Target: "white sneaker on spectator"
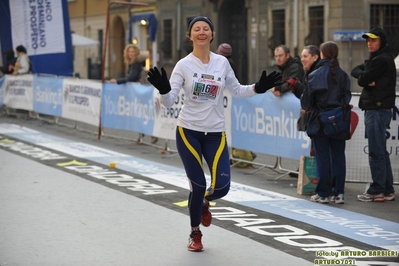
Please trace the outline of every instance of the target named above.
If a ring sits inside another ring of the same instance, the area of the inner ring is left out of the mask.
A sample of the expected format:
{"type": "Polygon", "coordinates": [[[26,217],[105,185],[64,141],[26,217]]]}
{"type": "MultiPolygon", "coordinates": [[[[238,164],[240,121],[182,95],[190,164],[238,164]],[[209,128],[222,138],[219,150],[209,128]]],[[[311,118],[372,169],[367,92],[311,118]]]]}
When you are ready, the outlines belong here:
{"type": "Polygon", "coordinates": [[[311,195],[310,201],[315,202],[323,203],[328,204],[329,202],[329,198],[327,197],[322,197],[317,194],[316,194],[312,196],[311,195]]]}
{"type": "Polygon", "coordinates": [[[395,196],[394,193],[389,193],[391,194],[385,194],[384,197],[385,201],[394,201],[395,200],[395,196]]]}
{"type": "Polygon", "coordinates": [[[340,194],[337,196],[335,196],[334,202],[337,204],[344,204],[344,194],[340,194]]]}

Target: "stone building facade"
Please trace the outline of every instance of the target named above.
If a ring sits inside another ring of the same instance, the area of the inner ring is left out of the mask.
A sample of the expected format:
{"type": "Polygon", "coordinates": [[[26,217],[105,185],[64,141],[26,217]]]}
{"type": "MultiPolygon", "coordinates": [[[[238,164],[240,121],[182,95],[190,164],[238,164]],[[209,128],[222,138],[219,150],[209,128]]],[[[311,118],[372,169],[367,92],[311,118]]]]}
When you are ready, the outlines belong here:
{"type": "MultiPolygon", "coordinates": [[[[362,33],[377,25],[381,26],[387,31],[390,45],[396,57],[399,53],[399,5],[398,0],[228,0],[141,0],[149,6],[130,6],[113,4],[109,1],[71,0],[69,4],[72,31],[101,41],[100,47],[92,49],[75,49],[75,70],[84,73],[82,76],[87,78],[87,58],[102,58],[106,23],[106,11],[109,10],[109,34],[105,70],[107,78],[122,75],[125,70],[122,59],[122,48],[129,42],[137,42],[140,48],[147,56],[146,67],[156,65],[163,66],[170,72],[177,61],[192,50],[186,36],[188,19],[200,15],[209,17],[215,25],[215,38],[210,48],[215,52],[219,43],[228,42],[233,48],[233,59],[238,67],[239,78],[242,83],[254,83],[264,68],[269,71],[276,69],[273,53],[274,47],[280,44],[286,44],[291,50],[292,56],[299,56],[304,46],[308,44],[318,45],[326,41],[335,40],[340,48],[339,60],[343,69],[349,73],[351,69],[369,56],[364,40],[360,38],[362,33]]],[[[354,82],[353,91],[360,90],[354,82]]]]}

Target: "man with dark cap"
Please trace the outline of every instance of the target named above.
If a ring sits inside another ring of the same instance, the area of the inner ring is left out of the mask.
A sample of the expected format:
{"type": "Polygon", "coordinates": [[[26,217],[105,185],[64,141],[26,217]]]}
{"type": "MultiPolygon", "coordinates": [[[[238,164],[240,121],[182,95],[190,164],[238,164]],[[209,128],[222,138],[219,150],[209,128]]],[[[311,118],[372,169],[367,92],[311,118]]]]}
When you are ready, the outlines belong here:
{"type": "Polygon", "coordinates": [[[364,63],[356,67],[352,70],[351,75],[358,80],[358,85],[363,88],[359,101],[359,106],[364,112],[365,129],[368,142],[369,165],[373,182],[364,194],[358,196],[358,201],[369,202],[381,202],[394,200],[393,176],[389,154],[386,147],[386,133],[392,118],[392,109],[395,105],[396,70],[393,57],[390,53],[385,34],[381,28],[377,27],[362,36],[366,41],[370,56],[364,63]]]}

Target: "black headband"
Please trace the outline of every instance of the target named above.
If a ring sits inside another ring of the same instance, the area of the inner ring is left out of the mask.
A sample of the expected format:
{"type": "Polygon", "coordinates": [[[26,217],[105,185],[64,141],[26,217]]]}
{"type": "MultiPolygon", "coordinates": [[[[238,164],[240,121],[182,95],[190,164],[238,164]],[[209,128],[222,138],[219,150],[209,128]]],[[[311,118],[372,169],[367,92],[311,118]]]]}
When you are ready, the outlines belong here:
{"type": "Polygon", "coordinates": [[[209,24],[210,27],[212,32],[214,31],[214,26],[212,22],[209,18],[201,16],[198,16],[193,18],[189,21],[188,30],[189,34],[191,31],[191,29],[194,23],[199,21],[203,21],[209,24]]]}

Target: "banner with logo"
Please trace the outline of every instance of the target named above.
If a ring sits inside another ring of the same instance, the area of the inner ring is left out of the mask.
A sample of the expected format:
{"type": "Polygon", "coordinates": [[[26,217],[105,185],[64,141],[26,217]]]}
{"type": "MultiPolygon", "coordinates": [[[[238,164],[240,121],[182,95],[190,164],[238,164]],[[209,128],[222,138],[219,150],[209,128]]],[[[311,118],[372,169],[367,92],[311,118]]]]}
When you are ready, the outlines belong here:
{"type": "Polygon", "coordinates": [[[301,155],[309,155],[310,151],[311,143],[310,139],[305,132],[299,132],[296,127],[296,122],[299,116],[300,108],[300,101],[291,93],[286,93],[280,97],[276,97],[269,91],[266,93],[247,98],[232,98],[231,117],[231,123],[232,147],[243,149],[290,159],[299,160],[301,155]]]}
{"type": "Polygon", "coordinates": [[[51,116],[62,117],[63,97],[63,79],[54,77],[47,77],[35,76],[33,82],[34,87],[33,91],[34,95],[34,111],[40,114],[51,115],[51,116]]]}
{"type": "Polygon", "coordinates": [[[137,83],[128,83],[119,85],[110,83],[105,83],[103,87],[102,116],[101,115],[102,127],[134,131],[145,134],[152,135],[154,126],[155,114],[156,111],[154,99],[154,89],[152,86],[144,85],[137,83]]]}
{"type": "MultiPolygon", "coordinates": [[[[40,1],[34,0],[2,0],[0,3],[0,23],[1,27],[0,36],[2,54],[9,49],[15,50],[17,46],[22,45],[27,49],[27,53],[31,60],[32,64],[32,73],[44,73],[65,76],[72,76],[73,72],[73,67],[72,44],[67,0],[44,0],[40,1]]],[[[3,63],[6,59],[3,56],[3,63]]]]}
{"type": "Polygon", "coordinates": [[[153,135],[160,138],[164,138],[172,140],[175,140],[176,136],[176,126],[179,113],[183,104],[184,94],[183,90],[180,91],[179,95],[175,101],[174,105],[170,107],[165,107],[161,102],[161,97],[158,93],[158,90],[151,86],[154,92],[154,99],[156,111],[156,117],[154,127],[153,135]]]}
{"type": "Polygon", "coordinates": [[[8,107],[16,109],[21,109],[31,111],[33,111],[33,75],[20,75],[14,76],[10,75],[6,75],[5,86],[5,90],[4,104],[8,107]]]}
{"type": "Polygon", "coordinates": [[[73,120],[86,123],[91,125],[98,126],[100,121],[101,102],[102,92],[102,83],[94,81],[89,80],[71,79],[68,78],[63,80],[63,94],[62,117],[73,120]]]}
{"type": "Polygon", "coordinates": [[[2,107],[4,103],[5,89],[5,76],[4,76],[0,78],[0,107],[2,107]]]}

